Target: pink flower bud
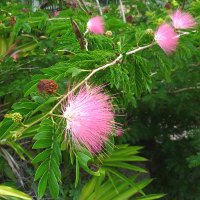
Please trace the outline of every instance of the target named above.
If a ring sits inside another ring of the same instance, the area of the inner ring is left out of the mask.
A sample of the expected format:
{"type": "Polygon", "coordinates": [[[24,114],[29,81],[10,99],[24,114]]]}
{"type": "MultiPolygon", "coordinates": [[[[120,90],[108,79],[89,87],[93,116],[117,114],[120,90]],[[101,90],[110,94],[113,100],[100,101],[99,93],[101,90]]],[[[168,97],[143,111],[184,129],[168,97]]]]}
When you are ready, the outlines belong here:
{"type": "Polygon", "coordinates": [[[85,148],[94,155],[100,151],[100,147],[104,148],[104,143],[109,141],[109,136],[114,135],[113,130],[114,128],[119,129],[114,120],[115,115],[113,111],[113,107],[111,103],[111,97],[103,93],[103,86],[93,86],[89,85],[89,87],[84,86],[76,93],[71,93],[69,96],[66,104],[62,106],[62,110],[63,116],[66,120],[66,127],[65,138],[71,145],[75,145],[76,148],[81,149],[85,148]]]}
{"type": "Polygon", "coordinates": [[[88,22],[87,24],[88,28],[89,31],[94,34],[103,34],[105,29],[104,25],[103,18],[99,16],[98,16],[91,18],[88,22]]]}
{"type": "Polygon", "coordinates": [[[168,56],[169,55],[174,51],[176,51],[178,43],[178,40],[179,38],[177,34],[174,30],[169,24],[165,23],[161,25],[155,33],[154,36],[154,38],[159,45],[165,52],[168,56]]]}
{"type": "Polygon", "coordinates": [[[172,23],[175,28],[178,29],[187,29],[194,28],[196,25],[197,24],[192,16],[188,13],[186,13],[180,10],[176,10],[173,14],[170,15],[171,20],[172,18],[172,23]]]}

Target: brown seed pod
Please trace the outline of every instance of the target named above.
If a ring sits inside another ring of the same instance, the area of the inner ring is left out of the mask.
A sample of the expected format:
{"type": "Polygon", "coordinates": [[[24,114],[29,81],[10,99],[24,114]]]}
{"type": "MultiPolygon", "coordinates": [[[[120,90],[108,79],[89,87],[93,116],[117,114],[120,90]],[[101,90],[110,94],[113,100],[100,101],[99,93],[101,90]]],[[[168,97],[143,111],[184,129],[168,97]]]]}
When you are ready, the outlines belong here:
{"type": "Polygon", "coordinates": [[[126,17],[126,21],[130,23],[134,22],[133,21],[133,15],[130,15],[126,17]]]}
{"type": "Polygon", "coordinates": [[[168,9],[172,9],[172,5],[170,3],[166,3],[164,7],[168,9]]]}
{"type": "Polygon", "coordinates": [[[56,82],[52,80],[46,79],[41,79],[39,83],[37,84],[38,92],[43,94],[44,96],[46,91],[46,94],[55,94],[58,88],[58,86],[56,82]]]}

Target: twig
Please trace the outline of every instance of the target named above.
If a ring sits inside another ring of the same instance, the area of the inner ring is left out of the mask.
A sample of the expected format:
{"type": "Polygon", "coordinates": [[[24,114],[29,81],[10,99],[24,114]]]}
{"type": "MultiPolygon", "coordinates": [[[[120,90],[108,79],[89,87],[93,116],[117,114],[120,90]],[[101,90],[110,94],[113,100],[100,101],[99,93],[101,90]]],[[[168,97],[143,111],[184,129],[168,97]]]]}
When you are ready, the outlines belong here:
{"type": "Polygon", "coordinates": [[[196,86],[198,87],[192,87],[179,89],[174,91],[170,91],[167,93],[175,94],[186,91],[191,90],[200,89],[200,86],[196,86]]]}
{"type": "Polygon", "coordinates": [[[87,13],[89,13],[89,10],[87,9],[85,2],[83,0],[77,0],[78,3],[82,10],[87,13]],[[86,9],[84,10],[84,9],[86,9]],[[86,11],[85,10],[86,10],[86,11]]]}
{"type": "Polygon", "coordinates": [[[156,44],[155,42],[154,42],[150,44],[142,47],[140,47],[132,51],[127,52],[126,55],[134,54],[135,53],[139,51],[150,47],[156,44]]]}
{"type": "Polygon", "coordinates": [[[86,51],[88,51],[88,41],[86,37],[85,36],[88,32],[88,29],[87,29],[84,34],[85,47],[86,51]]]}
{"type": "Polygon", "coordinates": [[[124,10],[123,5],[121,0],[119,0],[121,10],[124,23],[126,23],[125,13],[124,10]]]}
{"type": "Polygon", "coordinates": [[[2,148],[0,149],[2,153],[4,158],[8,161],[8,163],[16,177],[19,179],[20,184],[24,187],[24,183],[19,172],[17,171],[20,170],[19,166],[14,159],[9,153],[6,149],[2,148]]]}
{"type": "MultiPolygon", "coordinates": [[[[49,19],[49,21],[58,20],[69,20],[71,18],[53,18],[49,19]]],[[[30,21],[27,23],[36,23],[41,21],[30,21]]]]}
{"type": "Polygon", "coordinates": [[[99,0],[96,0],[97,6],[99,10],[100,15],[102,16],[102,12],[99,2],[99,0]]]}

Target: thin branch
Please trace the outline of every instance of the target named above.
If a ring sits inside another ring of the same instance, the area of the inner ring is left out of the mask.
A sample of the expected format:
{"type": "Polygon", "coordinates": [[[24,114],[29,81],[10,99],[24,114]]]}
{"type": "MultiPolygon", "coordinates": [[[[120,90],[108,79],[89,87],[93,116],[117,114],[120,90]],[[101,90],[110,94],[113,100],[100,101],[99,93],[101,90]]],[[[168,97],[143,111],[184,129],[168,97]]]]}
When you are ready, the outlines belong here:
{"type": "Polygon", "coordinates": [[[87,29],[84,34],[85,47],[86,51],[88,51],[88,41],[86,37],[85,36],[88,32],[88,29],[87,29]]]}
{"type": "Polygon", "coordinates": [[[87,7],[86,6],[85,2],[82,0],[77,0],[78,3],[80,7],[84,12],[89,13],[89,11],[87,7]]]}
{"type": "MultiPolygon", "coordinates": [[[[69,20],[71,18],[53,18],[49,19],[49,21],[60,20],[69,20]]],[[[30,21],[27,23],[36,23],[41,21],[30,21]]]]}
{"type": "Polygon", "coordinates": [[[126,55],[130,55],[142,50],[150,47],[156,44],[155,42],[154,42],[150,44],[142,47],[140,47],[132,51],[127,52],[126,55]]]}
{"type": "Polygon", "coordinates": [[[102,12],[99,2],[99,0],[96,0],[97,6],[99,10],[100,15],[102,16],[102,12]]]}
{"type": "Polygon", "coordinates": [[[124,23],[126,23],[126,19],[123,5],[122,0],[119,0],[121,10],[124,23]]]}
{"type": "Polygon", "coordinates": [[[168,93],[175,94],[182,92],[191,90],[200,89],[200,86],[196,87],[194,87],[184,88],[173,91],[169,91],[168,93]]]}

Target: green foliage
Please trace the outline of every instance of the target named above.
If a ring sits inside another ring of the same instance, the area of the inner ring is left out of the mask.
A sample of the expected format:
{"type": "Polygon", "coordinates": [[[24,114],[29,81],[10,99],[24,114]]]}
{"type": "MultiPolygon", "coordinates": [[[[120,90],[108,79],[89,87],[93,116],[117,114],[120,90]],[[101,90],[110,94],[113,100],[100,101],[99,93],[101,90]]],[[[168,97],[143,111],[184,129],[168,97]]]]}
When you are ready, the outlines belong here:
{"type": "Polygon", "coordinates": [[[59,143],[58,143],[56,134],[55,134],[52,121],[48,119],[44,119],[41,123],[39,130],[38,128],[38,132],[34,137],[34,139],[37,140],[33,146],[33,149],[45,149],[45,150],[37,155],[32,161],[32,163],[36,163],[41,162],[40,166],[37,169],[35,176],[35,181],[39,179],[40,178],[39,184],[38,187],[38,194],[39,198],[42,198],[45,192],[48,183],[50,193],[51,193],[52,197],[56,199],[58,197],[59,193],[59,186],[58,182],[61,181],[61,173],[59,168],[61,160],[61,152],[59,147],[59,143]]]}

